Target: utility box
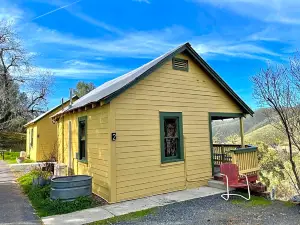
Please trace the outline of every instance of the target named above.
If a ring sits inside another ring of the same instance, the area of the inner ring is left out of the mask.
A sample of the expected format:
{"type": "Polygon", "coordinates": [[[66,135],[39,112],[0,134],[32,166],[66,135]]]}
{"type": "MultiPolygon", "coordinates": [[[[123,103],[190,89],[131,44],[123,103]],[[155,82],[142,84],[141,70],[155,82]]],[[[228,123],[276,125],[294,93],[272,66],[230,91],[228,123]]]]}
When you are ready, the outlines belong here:
{"type": "Polygon", "coordinates": [[[67,165],[65,164],[59,163],[61,164],[57,163],[54,168],[54,176],[56,177],[67,176],[67,165]]]}

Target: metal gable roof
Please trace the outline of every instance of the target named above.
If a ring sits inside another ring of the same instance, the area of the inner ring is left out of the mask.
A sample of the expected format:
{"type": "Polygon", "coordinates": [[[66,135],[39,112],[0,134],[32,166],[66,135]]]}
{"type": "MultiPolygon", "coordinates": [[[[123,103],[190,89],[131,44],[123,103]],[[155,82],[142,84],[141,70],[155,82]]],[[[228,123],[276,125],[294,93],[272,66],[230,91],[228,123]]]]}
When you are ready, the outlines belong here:
{"type": "Polygon", "coordinates": [[[57,115],[85,106],[92,103],[99,102],[100,100],[104,100],[108,102],[128,88],[152,72],[161,65],[165,62],[181,52],[186,51],[190,54],[211,77],[238,103],[245,113],[253,115],[255,113],[243,101],[222,79],[196,52],[189,43],[185,43],[153,60],[142,66],[121,76],[114,79],[103,84],[82,97],[77,100],[71,107],[67,107],[62,110],[53,116],[54,117],[57,115]]]}

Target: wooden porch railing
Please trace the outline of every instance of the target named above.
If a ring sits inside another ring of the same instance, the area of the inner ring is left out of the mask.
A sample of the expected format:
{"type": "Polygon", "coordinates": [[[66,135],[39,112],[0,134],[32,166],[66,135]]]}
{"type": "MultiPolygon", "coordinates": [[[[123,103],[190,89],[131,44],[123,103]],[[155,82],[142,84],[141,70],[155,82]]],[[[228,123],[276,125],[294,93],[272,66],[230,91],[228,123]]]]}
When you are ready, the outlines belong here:
{"type": "Polygon", "coordinates": [[[247,175],[256,174],[259,169],[258,167],[257,148],[258,147],[247,145],[246,144],[245,148],[241,148],[241,145],[225,144],[213,144],[213,155],[214,165],[216,166],[221,164],[222,163],[230,163],[230,162],[238,165],[239,167],[239,172],[247,175]]]}
{"type": "Polygon", "coordinates": [[[213,144],[213,150],[214,164],[216,165],[220,165],[221,163],[232,162],[232,154],[231,150],[236,149],[241,147],[240,145],[228,144],[213,144]]]}
{"type": "Polygon", "coordinates": [[[237,164],[239,168],[239,172],[243,174],[247,174],[248,175],[256,173],[259,171],[257,153],[257,147],[253,146],[246,146],[248,147],[232,150],[230,151],[233,153],[232,158],[232,163],[237,164]]]}

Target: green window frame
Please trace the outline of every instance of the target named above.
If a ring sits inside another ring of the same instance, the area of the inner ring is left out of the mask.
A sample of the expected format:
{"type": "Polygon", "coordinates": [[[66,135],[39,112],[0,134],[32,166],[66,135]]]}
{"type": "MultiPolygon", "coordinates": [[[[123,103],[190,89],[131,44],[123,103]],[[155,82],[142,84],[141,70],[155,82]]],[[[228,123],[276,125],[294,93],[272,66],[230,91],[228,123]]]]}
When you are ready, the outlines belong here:
{"type": "Polygon", "coordinates": [[[179,161],[184,161],[184,156],[183,135],[182,114],[181,112],[161,112],[159,113],[160,121],[160,135],[161,155],[161,163],[167,163],[179,161]],[[176,155],[172,156],[166,156],[165,144],[166,142],[165,140],[171,137],[166,137],[165,130],[165,123],[166,119],[175,119],[176,121],[176,136],[171,138],[176,138],[177,140],[177,144],[176,155]]]}
{"type": "Polygon", "coordinates": [[[87,116],[83,116],[78,118],[78,160],[83,162],[87,162],[87,116]],[[81,130],[81,124],[84,124],[85,129],[83,134],[81,130]]]}

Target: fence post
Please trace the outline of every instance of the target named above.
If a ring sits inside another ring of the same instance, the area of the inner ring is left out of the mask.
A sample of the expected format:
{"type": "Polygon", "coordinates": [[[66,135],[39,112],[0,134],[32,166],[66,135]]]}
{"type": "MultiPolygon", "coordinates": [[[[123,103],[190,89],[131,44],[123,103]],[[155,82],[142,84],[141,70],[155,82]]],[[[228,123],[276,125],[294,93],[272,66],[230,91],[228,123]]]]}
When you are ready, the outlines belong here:
{"type": "Polygon", "coordinates": [[[232,162],[233,164],[237,164],[237,160],[236,155],[234,152],[232,155],[232,162]]]}
{"type": "Polygon", "coordinates": [[[220,163],[224,163],[225,161],[225,156],[224,145],[222,145],[221,148],[221,160],[222,162],[220,163]]]}

